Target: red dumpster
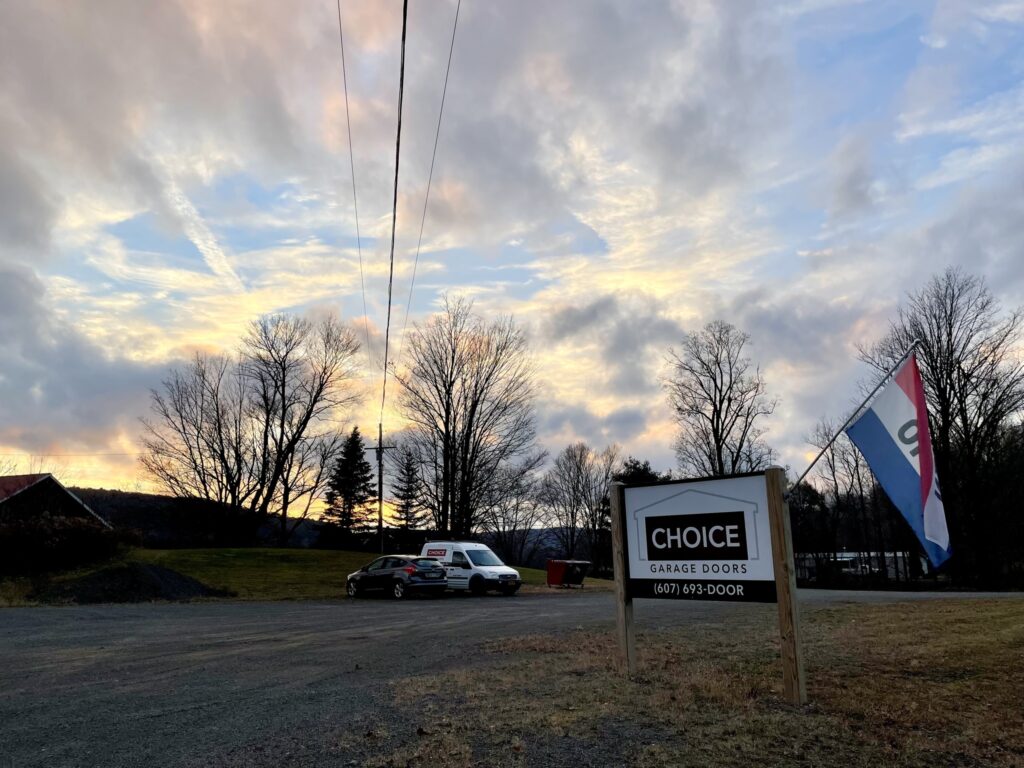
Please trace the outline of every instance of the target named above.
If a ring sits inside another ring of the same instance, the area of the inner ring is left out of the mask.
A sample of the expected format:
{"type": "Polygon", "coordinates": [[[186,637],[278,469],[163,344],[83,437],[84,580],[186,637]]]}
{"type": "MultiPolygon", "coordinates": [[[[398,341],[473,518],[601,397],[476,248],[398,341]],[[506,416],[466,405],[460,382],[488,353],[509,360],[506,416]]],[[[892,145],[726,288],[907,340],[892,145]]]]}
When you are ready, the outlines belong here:
{"type": "Polygon", "coordinates": [[[556,560],[552,559],[547,561],[547,584],[550,588],[554,586],[563,587],[578,586],[582,588],[584,579],[591,563],[583,560],[556,560]]]}

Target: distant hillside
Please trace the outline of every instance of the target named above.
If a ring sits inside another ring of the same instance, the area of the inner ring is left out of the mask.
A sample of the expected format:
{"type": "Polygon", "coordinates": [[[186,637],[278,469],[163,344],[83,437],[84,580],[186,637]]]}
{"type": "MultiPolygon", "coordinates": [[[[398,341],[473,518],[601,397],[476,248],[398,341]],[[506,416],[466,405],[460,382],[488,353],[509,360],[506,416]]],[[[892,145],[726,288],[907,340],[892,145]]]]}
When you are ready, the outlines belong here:
{"type": "Polygon", "coordinates": [[[244,543],[246,535],[232,518],[225,505],[198,499],[185,499],[161,495],[105,489],[73,488],[72,492],[118,529],[139,531],[146,547],[219,546],[244,543]]]}
{"type": "MultiPolygon", "coordinates": [[[[554,529],[550,528],[536,528],[531,530],[528,537],[527,558],[525,562],[514,562],[515,565],[539,569],[545,569],[548,559],[565,557],[554,529]]],[[[486,543],[502,556],[506,557],[508,553],[503,552],[496,542],[493,535],[483,532],[479,537],[482,542],[486,543]]],[[[577,552],[575,558],[580,559],[589,559],[581,544],[581,551],[577,552]]]]}
{"type": "MultiPolygon", "coordinates": [[[[278,544],[279,523],[277,518],[267,520],[257,533],[238,524],[225,505],[198,499],[184,499],[164,495],[91,488],[71,488],[72,492],[117,529],[139,531],[143,545],[149,548],[184,548],[265,545],[278,544]]],[[[375,529],[337,539],[327,536],[320,521],[306,520],[298,525],[290,538],[289,546],[301,548],[315,547],[340,548],[370,552],[378,551],[379,540],[375,529]]],[[[556,536],[551,528],[538,528],[530,532],[529,556],[527,562],[514,564],[543,569],[548,558],[563,556],[556,536]]],[[[387,551],[419,552],[425,540],[442,536],[432,531],[401,531],[387,529],[387,551]]],[[[480,540],[493,545],[493,537],[481,533],[480,540]]],[[[576,556],[587,560],[587,554],[581,550],[576,556]]]]}

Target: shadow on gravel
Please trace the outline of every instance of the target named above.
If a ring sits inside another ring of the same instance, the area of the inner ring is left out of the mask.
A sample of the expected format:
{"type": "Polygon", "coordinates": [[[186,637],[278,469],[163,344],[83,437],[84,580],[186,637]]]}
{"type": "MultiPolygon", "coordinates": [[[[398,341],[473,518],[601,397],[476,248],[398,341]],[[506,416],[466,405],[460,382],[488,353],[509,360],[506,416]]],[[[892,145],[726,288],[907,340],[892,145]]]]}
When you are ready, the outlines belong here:
{"type": "Polygon", "coordinates": [[[127,603],[147,602],[159,600],[174,601],[185,601],[200,598],[233,596],[232,592],[210,587],[190,577],[173,570],[159,566],[135,563],[109,567],[72,579],[42,586],[30,597],[41,602],[62,604],[127,603]]]}

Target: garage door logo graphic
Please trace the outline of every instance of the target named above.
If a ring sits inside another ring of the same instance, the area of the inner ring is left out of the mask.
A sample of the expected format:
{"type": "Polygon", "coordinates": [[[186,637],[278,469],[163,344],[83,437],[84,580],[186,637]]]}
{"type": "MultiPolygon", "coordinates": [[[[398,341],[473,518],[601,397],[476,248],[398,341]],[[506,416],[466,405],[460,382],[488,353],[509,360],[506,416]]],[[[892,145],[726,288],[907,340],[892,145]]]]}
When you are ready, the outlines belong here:
{"type": "Polygon", "coordinates": [[[742,560],[755,562],[761,558],[756,518],[759,512],[758,503],[692,489],[687,489],[632,511],[633,524],[636,530],[637,556],[642,561],[742,560]]]}

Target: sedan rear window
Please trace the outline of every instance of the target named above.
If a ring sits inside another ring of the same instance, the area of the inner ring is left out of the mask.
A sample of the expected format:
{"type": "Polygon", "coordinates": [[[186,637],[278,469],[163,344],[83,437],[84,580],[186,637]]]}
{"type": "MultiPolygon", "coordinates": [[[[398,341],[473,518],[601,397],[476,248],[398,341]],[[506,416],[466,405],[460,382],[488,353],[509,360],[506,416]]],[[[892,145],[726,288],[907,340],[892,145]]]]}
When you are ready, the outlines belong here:
{"type": "Polygon", "coordinates": [[[412,560],[413,564],[420,568],[429,568],[440,567],[440,564],[438,560],[431,558],[419,558],[412,560]]]}

